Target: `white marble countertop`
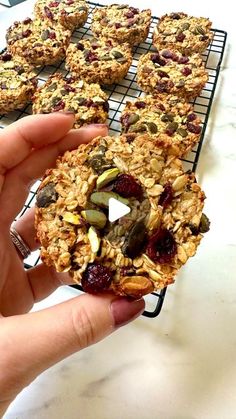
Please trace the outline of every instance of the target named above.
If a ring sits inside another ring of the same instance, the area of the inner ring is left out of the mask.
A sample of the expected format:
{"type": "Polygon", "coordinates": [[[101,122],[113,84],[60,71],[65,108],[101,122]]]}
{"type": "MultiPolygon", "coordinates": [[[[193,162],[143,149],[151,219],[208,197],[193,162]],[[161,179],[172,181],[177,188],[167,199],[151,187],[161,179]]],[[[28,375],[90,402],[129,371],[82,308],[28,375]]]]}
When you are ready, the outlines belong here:
{"type": "MultiPolygon", "coordinates": [[[[217,2],[210,0],[206,2],[191,2],[184,0],[177,6],[174,0],[160,2],[136,0],[133,4],[138,7],[151,7],[154,15],[181,10],[194,15],[210,17],[215,28],[226,30],[229,36],[219,81],[198,168],[198,178],[207,196],[205,211],[211,219],[211,230],[204,238],[195,257],[183,268],[175,284],[169,288],[160,316],[154,319],[140,318],[100,343],[63,361],[43,374],[21,393],[10,407],[4,418],[35,419],[95,419],[236,419],[236,364],[235,359],[236,337],[236,221],[236,189],[234,184],[236,163],[236,107],[235,58],[236,32],[235,15],[229,1],[217,2]]],[[[5,29],[12,21],[25,17],[30,13],[32,2],[30,0],[0,14],[0,47],[3,43],[5,29]]],[[[75,295],[76,291],[65,286],[35,308],[46,307],[75,295]]]]}

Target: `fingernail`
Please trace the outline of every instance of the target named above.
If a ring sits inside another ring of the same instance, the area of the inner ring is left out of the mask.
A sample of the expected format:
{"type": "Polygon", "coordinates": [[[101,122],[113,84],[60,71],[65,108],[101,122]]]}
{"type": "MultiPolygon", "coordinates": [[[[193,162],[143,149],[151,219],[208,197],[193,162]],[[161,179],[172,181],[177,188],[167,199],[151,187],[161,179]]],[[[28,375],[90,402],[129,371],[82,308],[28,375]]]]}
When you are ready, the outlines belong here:
{"type": "Polygon", "coordinates": [[[137,300],[133,300],[133,301],[126,298],[121,298],[114,300],[111,304],[111,312],[113,316],[115,327],[120,327],[130,322],[140,315],[144,310],[145,306],[145,302],[143,299],[137,300]]]}
{"type": "Polygon", "coordinates": [[[95,128],[107,128],[108,130],[109,126],[106,124],[90,124],[84,127],[85,128],[92,128],[90,127],[95,128]]]}

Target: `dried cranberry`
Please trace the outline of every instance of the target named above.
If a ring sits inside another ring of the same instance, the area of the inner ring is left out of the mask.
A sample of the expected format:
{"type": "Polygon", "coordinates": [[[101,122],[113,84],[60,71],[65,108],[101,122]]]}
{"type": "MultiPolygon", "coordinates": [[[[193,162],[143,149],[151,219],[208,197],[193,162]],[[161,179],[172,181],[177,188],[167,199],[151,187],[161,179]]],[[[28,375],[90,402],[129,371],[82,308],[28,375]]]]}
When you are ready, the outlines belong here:
{"type": "Polygon", "coordinates": [[[192,72],[191,68],[187,67],[184,67],[181,71],[182,74],[187,77],[188,75],[192,74],[192,72]]]}
{"type": "Polygon", "coordinates": [[[67,77],[69,78],[65,78],[65,81],[68,83],[66,84],[71,83],[72,83],[76,80],[75,79],[74,77],[67,77]]]}
{"type": "Polygon", "coordinates": [[[165,66],[166,62],[165,60],[161,59],[160,55],[157,53],[153,54],[151,56],[151,61],[155,64],[159,64],[161,66],[165,66]]]}
{"type": "Polygon", "coordinates": [[[165,58],[168,59],[172,59],[173,61],[173,59],[176,54],[171,51],[167,50],[163,50],[165,51],[162,51],[161,55],[165,58]]]}
{"type": "Polygon", "coordinates": [[[205,41],[209,39],[207,35],[202,35],[204,36],[200,36],[199,39],[201,41],[205,41]]]}
{"type": "Polygon", "coordinates": [[[134,18],[134,13],[131,11],[129,11],[125,13],[124,16],[128,18],[134,18]]]}
{"type": "Polygon", "coordinates": [[[128,9],[134,14],[139,14],[139,10],[137,8],[131,7],[128,9]]]}
{"type": "Polygon", "coordinates": [[[128,174],[120,174],[116,179],[113,185],[113,191],[114,191],[123,197],[128,197],[126,198],[133,197],[139,198],[141,197],[143,192],[142,189],[141,185],[134,179],[134,177],[128,174]]]}
{"type": "Polygon", "coordinates": [[[164,187],[164,189],[161,195],[160,196],[158,204],[165,208],[170,204],[173,198],[173,190],[171,184],[167,183],[164,187]]]}
{"type": "Polygon", "coordinates": [[[89,108],[93,106],[94,103],[92,99],[86,99],[83,104],[83,106],[85,106],[89,108]]]}
{"type": "Polygon", "coordinates": [[[97,294],[107,290],[109,287],[111,283],[112,279],[112,273],[109,268],[100,264],[96,263],[93,263],[88,265],[82,277],[81,284],[83,288],[84,291],[93,294],[97,294]]]}
{"type": "Polygon", "coordinates": [[[45,6],[44,9],[45,14],[49,19],[53,19],[53,14],[48,6],[45,6]]]}
{"type": "Polygon", "coordinates": [[[5,82],[2,82],[0,85],[0,89],[5,90],[7,89],[7,86],[5,82]]]}
{"type": "Polygon", "coordinates": [[[169,78],[169,75],[165,72],[161,70],[157,70],[159,71],[157,72],[160,78],[165,78],[163,77],[169,78]]]}
{"type": "Polygon", "coordinates": [[[149,238],[148,243],[146,250],[147,255],[155,262],[162,264],[166,264],[171,262],[177,251],[177,246],[174,238],[171,232],[164,228],[160,228],[155,231],[153,235],[149,238]]]}
{"type": "Polygon", "coordinates": [[[56,39],[56,33],[52,31],[52,32],[49,33],[48,37],[52,40],[56,39]]]}
{"type": "Polygon", "coordinates": [[[164,93],[169,91],[169,87],[168,82],[167,80],[163,81],[159,81],[156,86],[158,92],[160,93],[164,93]]]}
{"type": "Polygon", "coordinates": [[[194,113],[190,113],[189,115],[188,113],[187,120],[189,122],[191,122],[197,118],[197,115],[194,113]]]}
{"type": "Polygon", "coordinates": [[[185,40],[186,35],[182,32],[181,32],[177,34],[176,37],[176,41],[183,42],[184,38],[185,40]]]}
{"type": "Polygon", "coordinates": [[[115,23],[115,28],[118,29],[122,27],[122,25],[118,22],[115,23]]]}
{"type": "Polygon", "coordinates": [[[181,16],[177,13],[171,13],[170,17],[173,19],[177,20],[181,19],[181,16]]]}
{"type": "Polygon", "coordinates": [[[30,36],[32,32],[30,29],[28,29],[22,32],[22,37],[25,38],[30,36]]]}
{"type": "Polygon", "coordinates": [[[12,55],[11,54],[6,52],[7,53],[2,54],[0,57],[2,60],[2,61],[7,62],[5,61],[10,61],[12,59],[12,55]]]}
{"type": "Polygon", "coordinates": [[[165,133],[169,136],[173,136],[175,132],[174,130],[168,128],[168,129],[165,130],[165,133]]]}
{"type": "Polygon", "coordinates": [[[165,106],[162,104],[160,103],[155,106],[164,112],[165,112],[165,106]]]}
{"type": "Polygon", "coordinates": [[[141,101],[137,101],[136,100],[135,105],[137,108],[138,109],[144,109],[146,107],[146,103],[141,101]]]}
{"type": "Polygon", "coordinates": [[[187,64],[189,62],[189,58],[186,56],[181,56],[178,60],[179,63],[182,64],[187,64]]]}
{"type": "Polygon", "coordinates": [[[189,122],[187,124],[187,129],[192,133],[196,134],[200,134],[201,132],[201,126],[199,125],[191,124],[193,123],[189,122]]]}
{"type": "Polygon", "coordinates": [[[56,112],[62,110],[65,108],[65,102],[64,102],[61,100],[54,106],[53,111],[56,112]]]}
{"type": "Polygon", "coordinates": [[[59,4],[59,2],[55,1],[53,1],[49,3],[49,7],[57,7],[59,4]]]}
{"type": "Polygon", "coordinates": [[[91,51],[89,51],[86,56],[86,61],[89,61],[91,63],[95,61],[98,61],[98,56],[94,53],[91,51]]]}
{"type": "Polygon", "coordinates": [[[64,87],[65,90],[69,92],[74,92],[77,90],[75,88],[67,84],[65,84],[64,87]]]}
{"type": "Polygon", "coordinates": [[[32,22],[32,19],[30,18],[25,18],[27,19],[23,20],[23,24],[28,24],[32,22]]]}
{"type": "Polygon", "coordinates": [[[104,103],[103,101],[102,107],[103,105],[103,110],[108,113],[109,111],[109,103],[110,102],[106,101],[104,103]]]}
{"type": "Polygon", "coordinates": [[[126,113],[128,114],[123,114],[121,117],[121,123],[124,128],[128,128],[129,126],[129,120],[130,114],[126,113]]]}
{"type": "Polygon", "coordinates": [[[84,49],[84,45],[82,43],[78,42],[76,46],[78,50],[83,51],[84,49]]]}

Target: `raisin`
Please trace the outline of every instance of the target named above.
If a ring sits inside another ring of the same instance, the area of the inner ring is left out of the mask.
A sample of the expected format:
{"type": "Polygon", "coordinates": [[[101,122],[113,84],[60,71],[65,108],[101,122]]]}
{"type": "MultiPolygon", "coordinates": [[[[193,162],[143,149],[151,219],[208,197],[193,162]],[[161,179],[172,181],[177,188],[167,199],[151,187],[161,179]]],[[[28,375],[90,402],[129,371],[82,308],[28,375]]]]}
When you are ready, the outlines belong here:
{"type": "Polygon", "coordinates": [[[76,46],[78,50],[83,51],[84,51],[84,45],[82,43],[78,42],[76,46]]]}
{"type": "Polygon", "coordinates": [[[61,100],[54,106],[53,111],[56,112],[62,110],[65,108],[65,102],[64,102],[61,100]]]}
{"type": "Polygon", "coordinates": [[[187,119],[188,122],[191,122],[197,118],[197,115],[193,113],[189,113],[191,114],[188,114],[187,119]]]}
{"type": "Polygon", "coordinates": [[[113,185],[113,191],[114,191],[123,197],[127,198],[132,197],[134,197],[138,199],[142,197],[143,191],[141,186],[134,178],[134,177],[128,174],[122,174],[118,176],[113,185]]]}
{"type": "Polygon", "coordinates": [[[93,263],[88,265],[82,277],[81,284],[85,292],[87,292],[91,294],[98,294],[107,290],[109,287],[111,283],[112,279],[112,273],[109,268],[100,264],[96,263],[93,263]]]}
{"type": "Polygon", "coordinates": [[[166,264],[170,263],[177,252],[177,245],[173,236],[171,232],[164,228],[160,228],[155,230],[154,234],[149,238],[148,243],[146,250],[147,256],[155,262],[162,264],[166,264]]]}
{"type": "Polygon", "coordinates": [[[136,105],[137,109],[144,109],[146,107],[146,103],[141,101],[137,101],[136,103],[135,101],[135,107],[136,105]]]}
{"type": "Polygon", "coordinates": [[[165,72],[161,70],[157,70],[159,71],[157,72],[160,78],[165,78],[163,77],[168,78],[169,78],[169,75],[165,72]]]}
{"type": "Polygon", "coordinates": [[[49,33],[49,38],[52,40],[56,39],[56,33],[53,31],[49,33]]]}
{"type": "Polygon", "coordinates": [[[177,34],[176,37],[176,41],[183,42],[184,38],[185,40],[186,35],[182,32],[181,32],[177,34]]]}
{"type": "Polygon", "coordinates": [[[32,32],[30,29],[28,29],[22,32],[22,37],[25,38],[30,36],[32,32]]]}
{"type": "Polygon", "coordinates": [[[166,62],[165,60],[161,59],[160,55],[157,53],[153,54],[151,56],[151,61],[155,64],[159,64],[161,66],[165,66],[166,62]]]}
{"type": "Polygon", "coordinates": [[[128,18],[128,19],[133,18],[134,18],[134,13],[131,11],[129,11],[125,13],[124,16],[128,18]]]}
{"type": "Polygon", "coordinates": [[[182,74],[187,77],[187,76],[191,74],[192,72],[191,68],[187,67],[184,67],[181,71],[182,74]]]}
{"type": "Polygon", "coordinates": [[[104,111],[108,113],[109,111],[109,102],[108,101],[104,101],[102,105],[104,111]]]}
{"type": "Polygon", "coordinates": [[[181,18],[181,16],[177,13],[171,13],[170,17],[173,19],[178,20],[182,19],[181,18]]]}
{"type": "Polygon", "coordinates": [[[23,24],[28,24],[32,22],[32,19],[30,18],[25,18],[27,19],[23,20],[23,24]]]}
{"type": "Polygon", "coordinates": [[[66,85],[65,83],[64,88],[67,92],[74,92],[77,90],[75,88],[67,84],[66,85]]]}
{"type": "Polygon", "coordinates": [[[10,61],[12,59],[12,55],[9,53],[5,53],[0,56],[0,58],[3,60],[1,61],[7,62],[5,61],[10,61]]]}
{"type": "Polygon", "coordinates": [[[189,58],[186,56],[181,56],[178,60],[179,63],[182,64],[187,64],[189,62],[189,58]]]}
{"type": "Polygon", "coordinates": [[[115,28],[118,29],[122,27],[122,25],[118,22],[115,23],[115,28]]]}

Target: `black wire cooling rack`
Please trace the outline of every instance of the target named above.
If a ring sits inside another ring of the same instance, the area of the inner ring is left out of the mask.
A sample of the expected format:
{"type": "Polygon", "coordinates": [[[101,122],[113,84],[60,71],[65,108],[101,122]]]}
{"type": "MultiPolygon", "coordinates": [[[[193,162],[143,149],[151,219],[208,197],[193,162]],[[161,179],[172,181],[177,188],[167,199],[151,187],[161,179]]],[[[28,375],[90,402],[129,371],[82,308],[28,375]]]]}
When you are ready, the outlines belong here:
{"type": "MultiPolygon", "coordinates": [[[[214,37],[211,43],[203,56],[206,68],[209,73],[209,80],[199,96],[194,100],[194,110],[202,120],[202,130],[201,137],[199,142],[183,161],[187,171],[188,170],[196,171],[197,166],[203,142],[213,100],[225,48],[227,34],[224,30],[212,29],[214,37]]],[[[104,91],[108,94],[110,107],[109,118],[110,134],[116,134],[120,132],[120,116],[127,100],[131,100],[144,95],[136,83],[136,71],[138,61],[141,55],[153,49],[152,44],[152,36],[153,30],[158,22],[158,17],[152,17],[150,32],[146,42],[140,44],[133,49],[133,62],[126,77],[120,83],[109,86],[103,86],[104,91]]],[[[160,313],[164,300],[166,292],[166,288],[158,292],[154,292],[150,295],[146,297],[146,309],[143,314],[147,317],[156,317],[160,313]]],[[[88,38],[92,36],[90,29],[92,11],[97,7],[104,7],[103,5],[91,2],[88,2],[90,9],[89,17],[84,27],[76,30],[73,35],[72,41],[75,42],[82,38],[88,38]]],[[[56,66],[45,66],[37,70],[37,74],[39,81],[39,85],[43,84],[52,73],[59,72],[65,75],[69,72],[65,71],[64,60],[56,66]]],[[[15,111],[0,117],[0,128],[4,128],[13,122],[27,115],[31,114],[31,106],[27,105],[22,111],[15,111]]],[[[23,215],[28,208],[34,206],[36,197],[36,192],[40,183],[38,180],[31,188],[28,197],[22,210],[17,218],[23,215]]],[[[31,254],[25,261],[25,267],[28,268],[37,265],[40,259],[38,250],[31,254]]],[[[81,286],[72,286],[82,291],[81,286]]]]}

